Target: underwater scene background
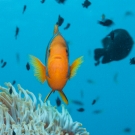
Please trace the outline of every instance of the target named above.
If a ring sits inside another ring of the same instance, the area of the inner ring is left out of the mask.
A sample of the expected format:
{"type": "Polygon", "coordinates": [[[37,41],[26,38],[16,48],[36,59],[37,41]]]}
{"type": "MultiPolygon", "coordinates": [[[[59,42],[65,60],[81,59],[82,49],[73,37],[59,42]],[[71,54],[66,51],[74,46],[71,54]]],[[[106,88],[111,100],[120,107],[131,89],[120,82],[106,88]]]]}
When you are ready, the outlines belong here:
{"type": "MultiPolygon", "coordinates": [[[[134,10],[135,3],[133,0],[129,1],[126,0],[120,1],[115,0],[111,1],[107,0],[101,1],[98,0],[90,1],[92,3],[86,8],[83,3],[87,1],[81,0],[67,0],[63,3],[58,3],[58,0],[45,0],[44,2],[39,0],[34,1],[30,0],[24,0],[20,1],[14,0],[0,0],[0,47],[1,45],[0,54],[1,65],[0,74],[0,85],[2,85],[6,82],[10,82],[17,81],[14,85],[21,84],[22,87],[31,91],[38,97],[39,92],[42,94],[42,99],[44,99],[51,90],[47,83],[42,84],[34,77],[32,68],[30,65],[30,69],[26,68],[27,63],[29,63],[29,54],[36,56],[45,64],[45,56],[46,48],[53,34],[54,26],[58,20],[59,15],[64,18],[64,22],[59,28],[61,35],[65,38],[68,43],[69,49],[69,58],[70,66],[77,57],[83,56],[84,61],[79,68],[75,77],[69,80],[63,90],[69,100],[69,104],[65,106],[68,110],[74,121],[80,121],[83,125],[91,135],[121,135],[128,134],[135,135],[135,65],[129,61],[135,57],[135,51],[134,44],[129,54],[123,59],[116,61],[112,61],[105,64],[100,63],[99,65],[95,66],[94,51],[97,48],[103,48],[102,41],[110,32],[116,29],[125,29],[130,35],[134,42],[135,33],[134,29],[135,19],[135,8],[134,10]],[[104,26],[97,22],[103,19],[103,15],[114,22],[111,26],[104,26]],[[70,22],[70,27],[64,31],[64,27],[70,22]],[[20,28],[16,37],[16,28],[20,28]],[[25,12],[23,12],[25,4],[26,6],[25,12]]],[[[57,106],[56,100],[59,96],[57,92],[48,97],[52,105],[57,106]]],[[[116,55],[114,51],[113,53],[114,57],[116,55]]],[[[61,110],[61,106],[57,108],[61,110]]],[[[113,36],[115,37],[115,32],[113,36]]]]}

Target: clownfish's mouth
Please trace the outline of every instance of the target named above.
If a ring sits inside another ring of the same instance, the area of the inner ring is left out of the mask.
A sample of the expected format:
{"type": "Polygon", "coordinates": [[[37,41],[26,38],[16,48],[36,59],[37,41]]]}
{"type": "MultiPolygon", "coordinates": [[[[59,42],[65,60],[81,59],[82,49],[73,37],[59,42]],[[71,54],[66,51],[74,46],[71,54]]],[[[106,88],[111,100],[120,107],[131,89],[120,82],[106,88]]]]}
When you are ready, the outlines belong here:
{"type": "Polygon", "coordinates": [[[55,59],[63,59],[59,56],[56,56],[55,59]]]}

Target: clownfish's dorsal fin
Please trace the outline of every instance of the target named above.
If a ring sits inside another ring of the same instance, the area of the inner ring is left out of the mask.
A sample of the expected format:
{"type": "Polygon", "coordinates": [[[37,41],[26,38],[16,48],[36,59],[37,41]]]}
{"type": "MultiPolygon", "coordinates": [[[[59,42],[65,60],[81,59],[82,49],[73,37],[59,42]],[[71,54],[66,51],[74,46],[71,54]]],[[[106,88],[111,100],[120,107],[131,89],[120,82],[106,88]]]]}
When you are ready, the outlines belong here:
{"type": "Polygon", "coordinates": [[[54,34],[55,36],[56,32],[57,34],[59,30],[58,27],[57,23],[54,27],[53,35],[54,34]]]}

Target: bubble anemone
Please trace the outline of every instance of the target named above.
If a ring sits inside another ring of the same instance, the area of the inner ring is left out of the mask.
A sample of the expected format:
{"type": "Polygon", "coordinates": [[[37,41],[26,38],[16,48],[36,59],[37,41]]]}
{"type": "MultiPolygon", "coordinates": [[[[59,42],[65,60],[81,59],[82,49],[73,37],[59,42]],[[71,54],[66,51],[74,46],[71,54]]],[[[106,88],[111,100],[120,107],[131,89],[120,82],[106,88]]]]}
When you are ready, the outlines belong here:
{"type": "Polygon", "coordinates": [[[38,101],[39,99],[39,104],[37,104],[37,100],[35,95],[31,92],[27,90],[24,90],[19,84],[18,87],[19,92],[17,92],[13,86],[9,83],[5,83],[6,87],[8,88],[2,87],[0,85],[0,90],[3,92],[0,92],[0,135],[51,135],[89,135],[85,128],[82,128],[82,124],[78,122],[73,122],[72,118],[64,106],[63,104],[62,106],[62,110],[61,114],[56,108],[51,105],[49,101],[47,103],[43,103],[42,99],[41,98],[41,94],[39,94],[38,101]]]}

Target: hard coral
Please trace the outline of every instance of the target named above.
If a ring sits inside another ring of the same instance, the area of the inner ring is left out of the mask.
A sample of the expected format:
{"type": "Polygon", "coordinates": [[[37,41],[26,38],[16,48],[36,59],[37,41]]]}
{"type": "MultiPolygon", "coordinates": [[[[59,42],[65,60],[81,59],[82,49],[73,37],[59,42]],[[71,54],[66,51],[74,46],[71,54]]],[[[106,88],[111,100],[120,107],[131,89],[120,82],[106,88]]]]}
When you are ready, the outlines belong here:
{"type": "Polygon", "coordinates": [[[41,99],[41,95],[39,93],[39,100],[40,104],[37,105],[37,100],[35,96],[31,91],[25,90],[19,85],[18,86],[19,94],[15,89],[11,84],[12,83],[6,83],[4,84],[8,87],[6,88],[0,86],[0,90],[2,90],[2,92],[0,92],[0,135],[13,135],[11,134],[18,135],[86,135],[90,134],[86,131],[86,129],[81,127],[82,125],[81,123],[77,122],[73,122],[73,121],[70,115],[63,105],[62,106],[62,113],[59,113],[57,109],[51,105],[49,101],[47,103],[43,103],[41,99]]]}

